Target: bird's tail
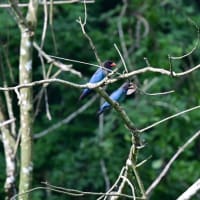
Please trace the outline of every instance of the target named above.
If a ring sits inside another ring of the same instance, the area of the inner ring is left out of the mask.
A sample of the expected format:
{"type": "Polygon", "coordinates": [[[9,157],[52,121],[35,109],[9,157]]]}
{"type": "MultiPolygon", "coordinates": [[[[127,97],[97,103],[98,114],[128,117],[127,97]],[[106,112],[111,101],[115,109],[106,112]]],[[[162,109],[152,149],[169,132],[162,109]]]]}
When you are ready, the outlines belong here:
{"type": "Polygon", "coordinates": [[[101,115],[104,111],[103,109],[99,109],[96,114],[97,117],[101,115]]]}
{"type": "Polygon", "coordinates": [[[80,96],[78,100],[79,101],[81,101],[85,96],[84,91],[80,96]]]}
{"type": "Polygon", "coordinates": [[[82,100],[92,92],[93,91],[87,88],[85,89],[84,89],[79,98],[79,102],[80,101],[82,100]]]}

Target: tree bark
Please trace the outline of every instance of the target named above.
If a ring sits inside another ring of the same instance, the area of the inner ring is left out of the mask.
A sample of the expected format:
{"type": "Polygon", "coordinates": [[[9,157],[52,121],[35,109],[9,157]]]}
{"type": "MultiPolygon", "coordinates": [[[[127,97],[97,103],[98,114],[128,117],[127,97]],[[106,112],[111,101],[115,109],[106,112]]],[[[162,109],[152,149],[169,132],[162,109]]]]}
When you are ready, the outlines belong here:
{"type": "MultiPolygon", "coordinates": [[[[32,87],[20,89],[20,97],[19,101],[20,105],[20,127],[21,141],[20,148],[21,146],[20,153],[21,151],[20,170],[19,193],[23,193],[30,189],[31,185],[32,177],[33,166],[32,157],[32,142],[33,108],[32,87]]],[[[28,83],[32,82],[32,60],[33,40],[37,19],[37,14],[38,0],[30,0],[25,24],[29,26],[21,26],[19,25],[21,33],[20,53],[19,74],[20,84],[28,83]]],[[[29,195],[28,193],[19,197],[22,200],[29,200],[29,195]]]]}
{"type": "MultiPolygon", "coordinates": [[[[6,168],[6,178],[4,186],[6,195],[5,198],[7,200],[11,199],[11,198],[15,193],[16,192],[15,185],[16,180],[15,178],[16,166],[14,152],[15,144],[15,140],[9,128],[8,129],[9,125],[5,126],[2,126],[0,130],[1,130],[2,136],[2,140],[5,154],[6,168]]],[[[4,111],[3,108],[2,100],[0,98],[0,122],[2,122],[6,121],[6,116],[4,111]]]]}

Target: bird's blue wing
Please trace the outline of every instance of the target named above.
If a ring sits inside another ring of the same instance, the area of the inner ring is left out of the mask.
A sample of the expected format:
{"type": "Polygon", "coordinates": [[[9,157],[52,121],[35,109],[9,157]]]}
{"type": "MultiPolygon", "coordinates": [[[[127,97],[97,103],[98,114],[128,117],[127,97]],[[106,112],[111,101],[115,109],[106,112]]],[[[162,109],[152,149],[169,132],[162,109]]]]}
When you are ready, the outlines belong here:
{"type": "Polygon", "coordinates": [[[105,71],[103,69],[99,68],[92,76],[90,80],[89,79],[89,83],[96,83],[102,80],[106,75],[105,71]]]}
{"type": "MultiPolygon", "coordinates": [[[[118,101],[119,100],[122,95],[123,97],[123,90],[124,89],[120,88],[119,89],[113,92],[109,97],[114,101],[118,101]]],[[[107,101],[103,103],[100,108],[98,112],[98,116],[99,115],[105,111],[106,110],[110,108],[110,103],[108,103],[107,101]]]]}
{"type": "MultiPolygon", "coordinates": [[[[90,80],[89,79],[89,83],[96,83],[102,80],[106,75],[106,73],[103,69],[99,68],[92,76],[90,80]]],[[[87,88],[85,88],[79,98],[80,101],[82,99],[89,95],[92,91],[91,89],[87,88]]]]}
{"type": "Polygon", "coordinates": [[[113,92],[110,96],[111,99],[115,101],[119,101],[120,97],[121,98],[123,94],[124,93],[122,88],[119,88],[119,89],[113,92]]]}

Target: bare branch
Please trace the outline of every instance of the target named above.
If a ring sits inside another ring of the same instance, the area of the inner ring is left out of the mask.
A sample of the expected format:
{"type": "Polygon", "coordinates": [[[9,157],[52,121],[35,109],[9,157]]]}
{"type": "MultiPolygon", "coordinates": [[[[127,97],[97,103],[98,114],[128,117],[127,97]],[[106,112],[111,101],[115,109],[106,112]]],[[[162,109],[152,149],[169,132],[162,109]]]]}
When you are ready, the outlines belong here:
{"type": "Polygon", "coordinates": [[[174,56],[170,56],[170,58],[174,60],[181,59],[182,59],[188,56],[194,52],[198,47],[200,38],[200,31],[198,25],[190,18],[188,18],[189,22],[194,26],[195,26],[195,27],[197,30],[197,40],[194,46],[191,50],[192,51],[190,51],[184,55],[175,57],[174,56]]]}
{"type": "Polygon", "coordinates": [[[119,175],[115,182],[109,190],[104,194],[97,199],[98,200],[100,200],[110,193],[111,193],[114,188],[117,187],[117,183],[118,184],[120,180],[122,175],[125,173],[126,167],[123,167],[121,170],[119,175]]]}
{"type": "Polygon", "coordinates": [[[140,192],[142,196],[142,198],[146,199],[145,191],[142,180],[141,179],[138,171],[137,170],[136,159],[134,154],[136,154],[135,151],[137,151],[137,147],[136,149],[134,144],[135,143],[133,143],[130,149],[129,156],[126,163],[127,166],[132,168],[133,171],[135,175],[136,180],[140,190],[140,192]]]}
{"type": "MultiPolygon", "coordinates": [[[[76,195],[80,196],[89,195],[101,196],[99,195],[112,196],[119,196],[128,198],[133,199],[133,196],[128,195],[124,194],[114,194],[116,193],[108,194],[103,193],[99,192],[101,193],[97,192],[88,192],[72,189],[71,189],[60,187],[55,186],[48,183],[42,183],[44,184],[51,188],[57,189],[61,192],[70,192],[74,195],[72,196],[78,196],[76,195]]],[[[137,198],[135,199],[139,199],[141,198],[137,198]]]]}
{"type": "MultiPolygon", "coordinates": [[[[13,100],[9,91],[5,91],[4,93],[5,97],[6,105],[7,106],[8,118],[12,119],[16,118],[15,117],[13,106],[12,104],[13,100]]],[[[9,57],[8,52],[8,48],[1,48],[3,49],[3,53],[5,58],[6,64],[8,68],[10,77],[12,83],[14,83],[14,78],[12,68],[9,57]]],[[[1,65],[0,63],[0,71],[2,77],[4,87],[7,87],[7,82],[5,74],[5,67],[4,69],[3,64],[0,54],[0,61],[1,65]]],[[[16,123],[14,122],[13,124],[12,122],[10,126],[11,130],[12,136],[16,137],[16,123]]]]}
{"type": "Polygon", "coordinates": [[[107,171],[106,164],[105,166],[105,162],[102,158],[100,161],[100,164],[103,177],[104,178],[106,191],[109,190],[110,186],[110,182],[109,177],[107,171]]]}
{"type": "MultiPolygon", "coordinates": [[[[47,28],[48,18],[48,11],[47,2],[48,1],[44,0],[44,18],[43,29],[41,39],[40,49],[42,50],[44,45],[44,40],[45,42],[47,28]]],[[[41,90],[41,95],[38,102],[37,107],[38,108],[40,105],[41,99],[43,95],[43,90],[44,92],[45,101],[46,115],[49,120],[51,120],[51,116],[49,108],[48,100],[47,87],[42,86],[45,88],[41,90]]],[[[44,60],[44,59],[41,54],[42,53],[39,53],[39,57],[41,61],[42,66],[43,76],[44,79],[49,78],[46,73],[45,65],[44,60]]],[[[39,109],[36,109],[35,115],[36,114],[39,109]]],[[[50,66],[52,66],[51,64],[50,66]]],[[[50,68],[51,70],[51,67],[50,68]]]]}
{"type": "Polygon", "coordinates": [[[49,120],[51,120],[52,119],[49,107],[48,99],[47,88],[44,88],[45,101],[46,115],[49,120]]]}
{"type": "MultiPolygon", "coordinates": [[[[126,165],[124,172],[119,178],[122,179],[122,180],[117,190],[117,191],[110,192],[110,194],[119,194],[117,195],[122,194],[123,190],[125,186],[126,181],[128,174],[127,170],[128,172],[128,168],[126,165]]],[[[111,200],[115,200],[119,199],[119,196],[113,196],[109,199],[111,200]]],[[[106,200],[107,197],[105,196],[104,200],[106,200]]],[[[134,194],[133,199],[135,196],[134,194]]]]}
{"type": "Polygon", "coordinates": [[[56,61],[53,59],[47,54],[38,46],[36,42],[33,42],[33,45],[37,51],[48,61],[46,62],[52,63],[56,66],[63,70],[64,71],[69,71],[74,74],[80,77],[82,76],[81,73],[74,69],[72,69],[72,65],[66,65],[60,62],[56,61]]]}
{"type": "Polygon", "coordinates": [[[41,43],[40,48],[42,49],[43,48],[46,35],[47,28],[48,18],[48,14],[47,1],[45,0],[41,1],[44,3],[44,21],[42,35],[41,39],[41,43]]]}
{"type": "Polygon", "coordinates": [[[196,139],[200,136],[200,130],[197,132],[184,143],[178,150],[174,155],[169,161],[158,177],[156,179],[149,187],[146,191],[146,194],[148,197],[160,182],[165,175],[166,175],[170,168],[173,163],[177,158],[188,146],[190,144],[196,139]]]}
{"type": "Polygon", "coordinates": [[[149,93],[141,90],[141,89],[138,88],[136,89],[140,91],[144,94],[150,96],[154,96],[163,95],[170,94],[176,92],[173,90],[168,91],[164,92],[154,93],[149,93]]]}
{"type": "Polygon", "coordinates": [[[55,33],[53,25],[53,15],[54,3],[53,5],[54,0],[50,0],[50,7],[49,18],[49,22],[51,34],[53,42],[53,43],[55,54],[58,54],[58,49],[56,39],[55,33]]]}
{"type": "Polygon", "coordinates": [[[96,67],[105,69],[106,70],[110,72],[116,72],[114,73],[121,74],[119,73],[114,71],[116,70],[114,70],[108,69],[100,65],[90,63],[82,61],[72,59],[59,57],[51,55],[49,55],[50,57],[55,58],[60,60],[64,60],[76,63],[78,63],[82,64],[96,67]]]}
{"type": "Polygon", "coordinates": [[[26,31],[30,31],[29,28],[29,26],[26,20],[23,16],[21,11],[18,6],[18,4],[16,0],[9,0],[10,4],[9,3],[9,7],[11,7],[13,12],[15,15],[17,23],[20,29],[26,29],[26,31]]]}
{"type": "Polygon", "coordinates": [[[133,200],[135,200],[136,196],[135,198],[135,190],[133,185],[127,177],[123,176],[121,177],[127,182],[130,187],[132,192],[133,200]]]}
{"type": "MultiPolygon", "coordinates": [[[[26,191],[27,192],[20,193],[16,195],[15,195],[9,200],[16,200],[17,197],[22,196],[29,193],[33,192],[37,190],[50,190],[59,193],[66,194],[71,196],[75,196],[77,197],[82,196],[80,197],[87,195],[98,196],[102,195],[111,196],[119,196],[131,199],[133,199],[133,196],[128,195],[124,194],[107,194],[100,192],[88,192],[72,189],[71,189],[60,187],[55,186],[50,184],[46,182],[44,182],[42,183],[46,185],[46,187],[36,187],[26,191]]],[[[136,199],[142,199],[137,197],[136,197],[136,199]]]]}
{"type": "MultiPolygon", "coordinates": [[[[5,98],[7,107],[8,115],[10,119],[14,119],[15,118],[13,109],[12,100],[11,96],[9,91],[5,91],[4,94],[5,94],[5,98]]],[[[16,136],[16,125],[15,123],[11,123],[11,132],[13,136],[16,136]]],[[[4,87],[7,87],[7,83],[4,79],[4,87]]]]}
{"type": "Polygon", "coordinates": [[[41,80],[28,83],[24,84],[20,84],[16,86],[12,87],[6,87],[8,88],[0,87],[1,92],[2,91],[6,91],[13,90],[17,91],[22,88],[28,88],[33,86],[42,85],[40,84],[55,83],[61,83],[67,86],[69,86],[77,88],[87,88],[94,89],[95,87],[99,87],[99,85],[97,84],[88,83],[86,84],[78,84],[68,81],[63,80],[61,79],[53,78],[51,79],[41,80]]]}
{"type": "Polygon", "coordinates": [[[10,126],[6,126],[9,124],[14,122],[13,121],[16,119],[5,120],[7,119],[6,114],[4,111],[4,107],[2,99],[0,97],[0,125],[1,139],[3,144],[5,157],[5,162],[6,166],[5,169],[6,175],[4,187],[5,191],[5,199],[10,199],[15,193],[16,195],[16,185],[15,187],[16,179],[15,175],[16,171],[16,164],[14,154],[13,155],[14,150],[15,140],[10,130],[10,126]]]}
{"type": "Polygon", "coordinates": [[[85,110],[96,100],[97,96],[97,95],[92,98],[92,99],[82,106],[77,110],[69,115],[69,116],[57,123],[53,125],[47,129],[39,133],[34,134],[34,139],[37,139],[44,136],[57,129],[63,125],[68,123],[76,117],[85,110]]]}
{"type": "MultiPolygon", "coordinates": [[[[122,74],[117,77],[115,79],[111,79],[107,82],[109,83],[112,83],[117,81],[119,79],[126,79],[136,75],[141,74],[148,72],[150,72],[159,73],[164,75],[171,76],[172,72],[174,77],[180,77],[189,74],[194,71],[200,68],[200,64],[198,64],[190,69],[183,72],[176,73],[175,71],[171,72],[170,70],[166,70],[161,68],[157,68],[155,67],[149,66],[136,70],[132,71],[128,73],[122,74]]],[[[91,64],[92,63],[87,63],[82,61],[74,60],[66,58],[59,57],[48,55],[51,57],[63,60],[79,63],[93,66],[100,67],[99,65],[91,64]]]]}
{"type": "MultiPolygon", "coordinates": [[[[10,87],[4,88],[5,87],[0,87],[0,90],[5,91],[11,90],[15,90],[21,88],[31,87],[36,85],[40,85],[40,84],[56,82],[63,83],[63,84],[77,88],[84,88],[89,87],[87,88],[93,89],[100,86],[105,85],[116,82],[117,81],[120,79],[125,79],[137,74],[141,74],[149,71],[152,72],[164,74],[170,76],[171,74],[171,72],[167,70],[159,68],[147,67],[141,69],[133,71],[132,72],[120,75],[119,76],[115,78],[109,79],[107,77],[103,79],[103,80],[99,82],[94,84],[88,83],[83,85],[74,83],[72,82],[66,81],[59,79],[49,79],[32,82],[31,83],[18,85],[14,87],[10,87]]],[[[190,73],[200,68],[200,64],[194,67],[189,70],[183,71],[185,72],[177,73],[173,72],[173,76],[182,76],[190,73]]]]}
{"type": "MultiPolygon", "coordinates": [[[[136,180],[138,184],[140,191],[142,195],[141,199],[146,199],[144,187],[138,172],[137,171],[135,163],[136,162],[135,155],[137,150],[135,147],[134,142],[130,148],[129,155],[126,162],[126,166],[123,167],[118,178],[112,187],[110,188],[106,194],[110,193],[111,194],[121,194],[125,186],[126,181],[130,187],[131,187],[132,192],[134,198],[135,196],[135,191],[134,187],[131,183],[128,178],[128,170],[129,168],[134,172],[136,180]],[[113,192],[112,192],[115,187],[117,187],[117,191],[113,192]],[[119,182],[121,178],[122,180],[123,181],[119,182]],[[120,184],[120,185],[117,184],[121,183],[120,184]]],[[[110,198],[113,200],[115,200],[119,199],[119,196],[114,196],[110,198]]],[[[100,200],[104,197],[102,196],[97,199],[100,200]]],[[[104,200],[106,200],[106,196],[105,196],[104,200]]]]}
{"type": "Polygon", "coordinates": [[[146,37],[150,31],[150,27],[149,23],[146,18],[139,13],[134,13],[134,14],[137,18],[138,19],[137,24],[138,25],[136,31],[136,41],[137,47],[139,47],[139,43],[141,39],[140,38],[142,34],[142,37],[146,37]],[[143,33],[141,33],[141,31],[140,24],[142,23],[144,27],[143,33]]]}
{"type": "Polygon", "coordinates": [[[14,122],[16,119],[14,118],[12,119],[10,119],[0,123],[0,128],[14,122]]]}
{"type": "MultiPolygon", "coordinates": [[[[171,72],[168,70],[163,69],[161,68],[157,68],[149,66],[150,67],[146,67],[141,69],[135,70],[131,72],[124,74],[118,77],[118,78],[122,79],[124,78],[128,78],[135,75],[140,74],[147,72],[152,72],[159,73],[165,75],[171,76],[171,72]]],[[[198,69],[199,67],[200,69],[200,64],[190,69],[183,72],[177,73],[173,71],[173,73],[172,71],[174,77],[178,77],[189,74],[190,73],[198,69]]]]}
{"type": "Polygon", "coordinates": [[[81,17],[78,17],[80,18],[75,21],[80,24],[82,31],[83,34],[87,39],[95,55],[97,61],[100,66],[102,66],[102,63],[97,51],[95,46],[92,40],[88,34],[87,34],[85,30],[85,26],[87,22],[87,8],[85,2],[85,0],[84,1],[84,21],[83,23],[81,17]]]}
{"type": "Polygon", "coordinates": [[[200,189],[200,179],[199,179],[194,183],[182,194],[176,199],[178,200],[188,200],[197,193],[200,189]]]}
{"type": "Polygon", "coordinates": [[[114,46],[120,56],[122,62],[125,69],[125,72],[128,73],[128,70],[124,59],[119,49],[115,43],[114,46]]]}
{"type": "Polygon", "coordinates": [[[140,141],[137,130],[136,126],[135,126],[126,113],[119,105],[117,102],[115,102],[109,98],[108,94],[102,89],[100,88],[95,88],[95,91],[101,95],[107,102],[111,104],[112,107],[116,110],[120,117],[122,119],[126,126],[134,137],[134,142],[136,146],[140,146],[140,141]]]}
{"type": "MultiPolygon", "coordinates": [[[[128,52],[127,47],[125,41],[123,28],[122,24],[123,18],[126,12],[128,5],[128,0],[123,0],[122,3],[123,1],[123,6],[122,6],[120,14],[118,18],[118,22],[117,24],[119,36],[121,46],[122,50],[124,56],[126,61],[127,61],[129,68],[131,64],[129,57],[128,56],[128,52]]],[[[126,72],[128,72],[127,69],[126,65],[124,65],[125,67],[126,72]]],[[[123,57],[121,56],[120,56],[121,58],[123,57]]],[[[122,61],[123,63],[123,58],[122,61]]],[[[119,54],[119,51],[118,52],[119,54]]]]}
{"type": "Polygon", "coordinates": [[[176,117],[186,113],[200,108],[200,105],[193,107],[177,113],[168,117],[165,118],[157,122],[156,122],[149,126],[145,128],[138,130],[140,133],[144,132],[149,129],[158,125],[159,124],[160,124],[168,120],[176,117]]]}
{"type": "Polygon", "coordinates": [[[152,156],[149,156],[149,157],[145,159],[136,165],[136,168],[138,168],[144,164],[150,159],[151,159],[152,156]]]}
{"type": "MultiPolygon", "coordinates": [[[[34,118],[36,117],[39,112],[39,108],[42,98],[43,95],[46,91],[46,87],[47,89],[48,84],[44,84],[40,91],[37,95],[35,95],[34,101],[38,100],[37,101],[36,107],[35,109],[34,118]]],[[[59,70],[53,74],[50,78],[56,78],[62,71],[61,69],[57,69],[59,70]]],[[[52,65],[54,64],[50,64],[50,66],[47,72],[46,77],[49,77],[52,69],[52,65]]],[[[48,118],[48,109],[49,105],[46,105],[47,116],[48,118]]],[[[45,98],[45,104],[48,103],[48,101],[47,103],[45,98]]]]}
{"type": "MultiPolygon", "coordinates": [[[[83,3],[83,1],[81,0],[56,0],[58,1],[53,1],[53,4],[56,5],[70,4],[73,3],[83,3]]],[[[0,4],[0,8],[9,8],[12,6],[9,4],[0,4]]],[[[28,3],[20,3],[19,2],[18,7],[28,7],[28,3]]],[[[92,0],[85,0],[85,3],[93,3],[96,1],[92,0]]],[[[39,1],[39,5],[43,5],[44,3],[43,1],[39,1]]],[[[47,1],[47,5],[50,5],[51,3],[51,1],[47,1]]]]}

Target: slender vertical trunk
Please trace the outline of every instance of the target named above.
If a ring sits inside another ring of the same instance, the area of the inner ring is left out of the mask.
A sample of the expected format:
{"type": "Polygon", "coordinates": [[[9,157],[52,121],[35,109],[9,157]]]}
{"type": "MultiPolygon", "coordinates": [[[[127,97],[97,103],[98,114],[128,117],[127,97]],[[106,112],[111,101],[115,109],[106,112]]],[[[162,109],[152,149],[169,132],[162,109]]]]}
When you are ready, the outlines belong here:
{"type": "MultiPolygon", "coordinates": [[[[20,125],[21,143],[21,149],[20,178],[19,193],[22,193],[26,191],[30,188],[32,173],[33,168],[32,159],[32,117],[33,119],[32,112],[33,108],[32,95],[32,88],[24,88],[20,90],[20,125]]],[[[20,49],[20,63],[19,67],[20,75],[20,84],[32,82],[32,37],[29,32],[26,32],[26,30],[22,30],[22,33],[20,49]]],[[[28,194],[20,197],[22,199],[28,199],[28,194]]]]}
{"type": "MultiPolygon", "coordinates": [[[[2,139],[3,144],[4,148],[6,164],[6,180],[4,186],[6,195],[5,198],[7,200],[11,199],[11,198],[15,193],[15,182],[16,182],[15,178],[16,166],[14,154],[15,140],[12,135],[10,129],[7,127],[10,125],[1,127],[2,139]]],[[[2,122],[6,120],[5,113],[3,110],[3,105],[1,99],[0,100],[0,122],[2,122]]]]}
{"type": "MultiPolygon", "coordinates": [[[[30,189],[31,185],[32,173],[33,168],[32,157],[32,132],[33,108],[32,87],[20,89],[20,123],[21,145],[21,151],[20,176],[19,189],[19,193],[22,193],[30,189]]],[[[38,4],[38,0],[30,0],[27,14],[26,21],[29,26],[21,29],[20,58],[19,68],[19,72],[20,84],[28,83],[32,82],[32,61],[33,39],[34,33],[36,25],[37,17],[36,18],[38,4]]],[[[29,200],[29,195],[28,193],[19,197],[22,200],[29,200]]]]}

